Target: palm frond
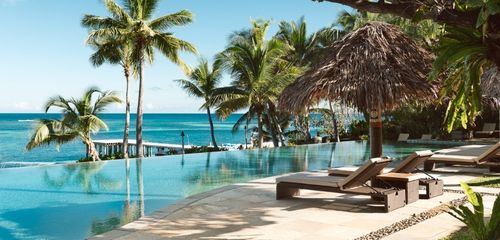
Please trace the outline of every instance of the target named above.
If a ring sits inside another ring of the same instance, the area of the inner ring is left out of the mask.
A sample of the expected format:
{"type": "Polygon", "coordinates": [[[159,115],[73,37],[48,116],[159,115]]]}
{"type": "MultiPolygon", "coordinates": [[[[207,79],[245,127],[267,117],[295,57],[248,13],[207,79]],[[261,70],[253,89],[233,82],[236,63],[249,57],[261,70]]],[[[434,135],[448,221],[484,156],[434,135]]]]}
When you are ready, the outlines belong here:
{"type": "Polygon", "coordinates": [[[51,143],[55,143],[58,145],[72,141],[78,137],[77,133],[66,128],[60,121],[51,119],[42,119],[38,121],[38,122],[34,130],[34,132],[27,145],[25,146],[28,151],[40,146],[45,145],[50,145],[51,143]]]}
{"type": "Polygon", "coordinates": [[[188,95],[197,97],[202,98],[206,97],[202,90],[200,90],[198,86],[194,83],[190,81],[182,79],[177,79],[179,80],[173,80],[176,82],[180,85],[183,90],[185,90],[188,95]]]}
{"type": "Polygon", "coordinates": [[[181,11],[171,14],[163,16],[159,18],[153,20],[149,23],[149,27],[154,30],[157,31],[163,31],[174,26],[182,26],[191,23],[193,19],[193,17],[192,13],[187,10],[181,10],[181,11]]]}

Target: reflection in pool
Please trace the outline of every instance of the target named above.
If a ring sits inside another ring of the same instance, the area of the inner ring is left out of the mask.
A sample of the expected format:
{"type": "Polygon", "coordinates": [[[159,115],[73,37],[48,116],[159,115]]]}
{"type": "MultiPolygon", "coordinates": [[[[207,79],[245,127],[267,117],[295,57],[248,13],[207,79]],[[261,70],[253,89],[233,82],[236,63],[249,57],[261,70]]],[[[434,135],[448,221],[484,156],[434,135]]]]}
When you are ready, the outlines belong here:
{"type": "MultiPolygon", "coordinates": [[[[327,144],[257,150],[196,154],[162,157],[139,160],[123,160],[103,162],[0,170],[0,235],[0,239],[82,239],[86,237],[108,231],[132,221],[145,214],[149,214],[191,195],[226,185],[274,175],[307,170],[316,170],[342,166],[359,164],[369,157],[369,146],[364,142],[343,142],[338,144],[327,144]]],[[[392,143],[384,145],[384,155],[400,158],[414,151],[426,149],[436,150],[436,146],[429,146],[392,143]]]]}

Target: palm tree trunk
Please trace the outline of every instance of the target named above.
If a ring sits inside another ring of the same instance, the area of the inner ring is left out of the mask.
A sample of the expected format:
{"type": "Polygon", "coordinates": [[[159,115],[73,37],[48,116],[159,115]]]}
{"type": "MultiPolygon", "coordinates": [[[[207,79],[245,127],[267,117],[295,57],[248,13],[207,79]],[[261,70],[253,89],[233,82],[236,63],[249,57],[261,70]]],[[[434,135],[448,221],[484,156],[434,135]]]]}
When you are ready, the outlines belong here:
{"type": "Polygon", "coordinates": [[[340,142],[339,132],[338,129],[338,125],[336,115],[334,111],[333,110],[332,102],[331,101],[327,101],[329,102],[329,106],[332,117],[333,127],[336,140],[336,142],[340,142]]]}
{"type": "Polygon", "coordinates": [[[279,147],[279,143],[275,129],[274,123],[271,117],[271,114],[270,110],[268,110],[267,115],[267,120],[269,125],[269,129],[273,143],[274,147],[279,147]]]}
{"type": "Polygon", "coordinates": [[[84,142],[86,149],[86,159],[88,159],[90,150],[89,148],[89,144],[88,146],[87,142],[84,141],[84,142]]]}
{"type": "Polygon", "coordinates": [[[310,142],[311,140],[310,126],[309,119],[309,113],[307,113],[304,115],[305,131],[305,135],[307,142],[310,142]]]}
{"type": "Polygon", "coordinates": [[[382,155],[382,139],[383,141],[382,132],[382,121],[381,116],[382,112],[380,108],[380,107],[373,109],[370,114],[370,142],[371,158],[381,157],[382,155]]]}
{"type": "Polygon", "coordinates": [[[263,147],[263,142],[264,138],[263,133],[263,121],[262,112],[258,112],[257,114],[258,126],[258,147],[261,148],[263,147]]]}
{"type": "Polygon", "coordinates": [[[271,118],[274,122],[274,126],[276,127],[277,135],[279,142],[281,142],[281,146],[286,146],[285,142],[285,138],[284,138],[282,129],[281,128],[280,124],[276,115],[276,107],[274,103],[270,102],[269,105],[271,114],[271,118]]]}
{"type": "Polygon", "coordinates": [[[139,206],[139,211],[140,217],[144,216],[144,185],[143,176],[142,163],[142,159],[137,159],[136,162],[136,171],[137,183],[139,206]]]}
{"type": "Polygon", "coordinates": [[[88,154],[92,159],[94,161],[99,161],[101,160],[93,142],[90,138],[86,139],[85,138],[84,143],[85,143],[88,154]]]}
{"type": "Polygon", "coordinates": [[[213,123],[211,115],[210,108],[208,107],[206,108],[209,122],[211,134],[212,144],[213,144],[215,149],[218,150],[218,146],[217,145],[215,136],[213,123]]]}
{"type": "Polygon", "coordinates": [[[123,150],[124,158],[128,158],[129,157],[128,150],[129,130],[130,126],[130,97],[129,93],[130,87],[130,70],[128,66],[124,66],[124,72],[126,80],[126,101],[125,118],[125,122],[123,140],[123,150]]]}
{"type": "Polygon", "coordinates": [[[144,61],[143,56],[140,57],[139,68],[140,69],[139,76],[139,89],[138,102],[136,118],[136,153],[137,157],[141,158],[144,157],[143,144],[142,128],[143,120],[143,102],[144,88],[143,84],[144,80],[144,61]]]}

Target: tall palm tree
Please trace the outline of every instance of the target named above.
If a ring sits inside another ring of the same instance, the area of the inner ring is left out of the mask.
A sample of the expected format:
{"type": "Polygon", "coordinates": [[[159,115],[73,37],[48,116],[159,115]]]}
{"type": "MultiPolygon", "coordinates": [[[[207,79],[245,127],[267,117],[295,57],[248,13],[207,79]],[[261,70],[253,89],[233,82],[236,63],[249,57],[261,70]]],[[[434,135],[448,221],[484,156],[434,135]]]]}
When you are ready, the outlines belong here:
{"type": "Polygon", "coordinates": [[[199,108],[207,111],[208,119],[210,125],[211,139],[215,149],[218,150],[215,136],[214,129],[211,112],[210,108],[214,106],[217,102],[217,97],[215,94],[218,83],[219,84],[221,77],[221,71],[220,66],[216,61],[210,68],[208,61],[204,59],[201,59],[198,66],[192,72],[188,74],[188,79],[182,79],[176,80],[180,85],[189,95],[204,99],[204,104],[199,108]]]}
{"type": "MultiPolygon", "coordinates": [[[[325,48],[343,36],[343,33],[333,28],[332,26],[323,28],[316,32],[309,34],[307,30],[307,23],[303,17],[296,21],[289,22],[283,21],[279,24],[279,30],[275,36],[286,44],[287,53],[285,57],[286,60],[298,67],[307,68],[313,63],[321,58],[321,49],[325,48]]],[[[311,140],[309,117],[309,112],[295,115],[295,126],[305,137],[307,141],[311,140]]]]}
{"type": "Polygon", "coordinates": [[[144,66],[146,62],[153,63],[154,55],[155,50],[159,52],[172,62],[180,66],[184,71],[189,72],[189,68],[185,64],[179,55],[179,51],[185,51],[193,53],[197,52],[193,45],[176,37],[169,29],[176,26],[182,26],[192,22],[192,16],[191,12],[184,10],[171,14],[152,19],[154,13],[158,5],[158,0],[123,0],[123,7],[119,5],[114,0],[104,0],[107,9],[112,17],[101,17],[93,15],[85,15],[82,21],[84,26],[92,30],[89,34],[89,39],[95,39],[106,38],[110,36],[127,41],[131,43],[131,58],[139,76],[139,89],[136,126],[136,139],[137,141],[136,150],[138,158],[144,156],[142,129],[143,127],[143,108],[144,86],[144,66]]]}
{"type": "Polygon", "coordinates": [[[263,117],[264,112],[269,110],[269,103],[275,102],[278,95],[285,86],[299,74],[299,70],[286,62],[283,58],[285,52],[283,43],[277,39],[266,40],[265,35],[270,25],[270,21],[252,21],[252,29],[234,34],[231,38],[230,44],[226,50],[219,54],[218,59],[222,64],[222,66],[230,72],[233,78],[232,86],[228,87],[219,88],[218,93],[226,95],[226,99],[220,104],[216,113],[220,118],[225,118],[235,111],[243,109],[248,109],[248,113],[244,115],[248,119],[256,115],[257,120],[259,137],[258,142],[258,146],[262,148],[264,135],[263,128],[264,121],[263,117]]]}
{"type": "Polygon", "coordinates": [[[48,145],[52,143],[59,145],[79,139],[83,142],[86,147],[86,155],[92,157],[93,161],[100,159],[92,140],[91,135],[96,133],[101,129],[108,129],[106,124],[98,115],[104,111],[109,105],[122,102],[115,92],[109,91],[102,92],[97,88],[91,88],[84,92],[83,96],[79,99],[74,98],[66,99],[61,96],[56,96],[49,99],[45,106],[45,112],[47,112],[52,108],[60,108],[62,115],[62,120],[48,119],[40,119],[34,130],[34,132],[25,148],[29,151],[42,145],[48,145]]]}
{"type": "Polygon", "coordinates": [[[111,64],[117,64],[122,67],[126,83],[125,100],[125,123],[123,137],[123,150],[124,158],[129,158],[128,151],[129,134],[130,124],[130,91],[132,67],[131,50],[130,43],[116,38],[107,37],[109,38],[94,39],[96,38],[91,39],[86,43],[96,50],[90,57],[91,62],[96,68],[107,62],[111,64]]]}

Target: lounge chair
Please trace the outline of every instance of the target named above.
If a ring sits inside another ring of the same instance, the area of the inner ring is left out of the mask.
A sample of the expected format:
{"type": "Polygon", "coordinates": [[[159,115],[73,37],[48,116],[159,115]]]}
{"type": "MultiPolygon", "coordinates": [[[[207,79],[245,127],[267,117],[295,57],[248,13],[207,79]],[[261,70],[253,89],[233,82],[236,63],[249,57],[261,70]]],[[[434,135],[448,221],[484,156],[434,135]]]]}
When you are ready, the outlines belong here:
{"type": "Polygon", "coordinates": [[[374,187],[367,184],[368,181],[378,174],[385,167],[392,161],[386,158],[372,158],[357,170],[347,176],[338,176],[336,177],[328,176],[322,173],[312,173],[306,172],[293,174],[288,176],[280,177],[276,179],[276,199],[289,198],[300,195],[300,189],[307,189],[321,191],[334,192],[358,195],[368,195],[375,199],[383,200],[386,213],[402,207],[406,204],[405,189],[374,187]]]}
{"type": "Polygon", "coordinates": [[[404,142],[408,140],[409,136],[409,134],[407,133],[400,133],[398,137],[397,141],[402,141],[404,142]]]}
{"type": "Polygon", "coordinates": [[[424,166],[424,171],[430,171],[434,170],[436,163],[443,163],[449,165],[474,165],[478,166],[489,167],[491,172],[500,172],[500,142],[497,143],[485,149],[484,147],[478,146],[464,146],[451,149],[446,149],[442,151],[442,153],[435,154],[425,161],[424,166]],[[483,150],[478,153],[478,149],[483,150]]]}
{"type": "Polygon", "coordinates": [[[490,136],[495,132],[496,124],[497,123],[484,123],[483,128],[481,131],[475,131],[475,135],[480,136],[490,136]]]}
{"type": "Polygon", "coordinates": [[[421,136],[421,140],[432,140],[432,134],[424,134],[421,136]]]}
{"type": "MultiPolygon", "coordinates": [[[[427,159],[433,155],[432,151],[428,150],[423,151],[416,151],[408,156],[393,169],[388,173],[377,175],[372,181],[372,186],[378,186],[390,184],[392,186],[401,187],[406,190],[406,197],[407,203],[412,203],[419,199],[427,199],[442,195],[443,193],[443,181],[435,178],[424,172],[418,169],[418,166],[424,163],[427,159]],[[424,186],[426,191],[425,194],[419,194],[419,186],[424,186]],[[429,177],[422,178],[420,174],[412,174],[416,171],[422,172],[429,177]]],[[[353,171],[334,169],[329,169],[327,173],[331,176],[344,176],[352,173],[353,171]]]]}

